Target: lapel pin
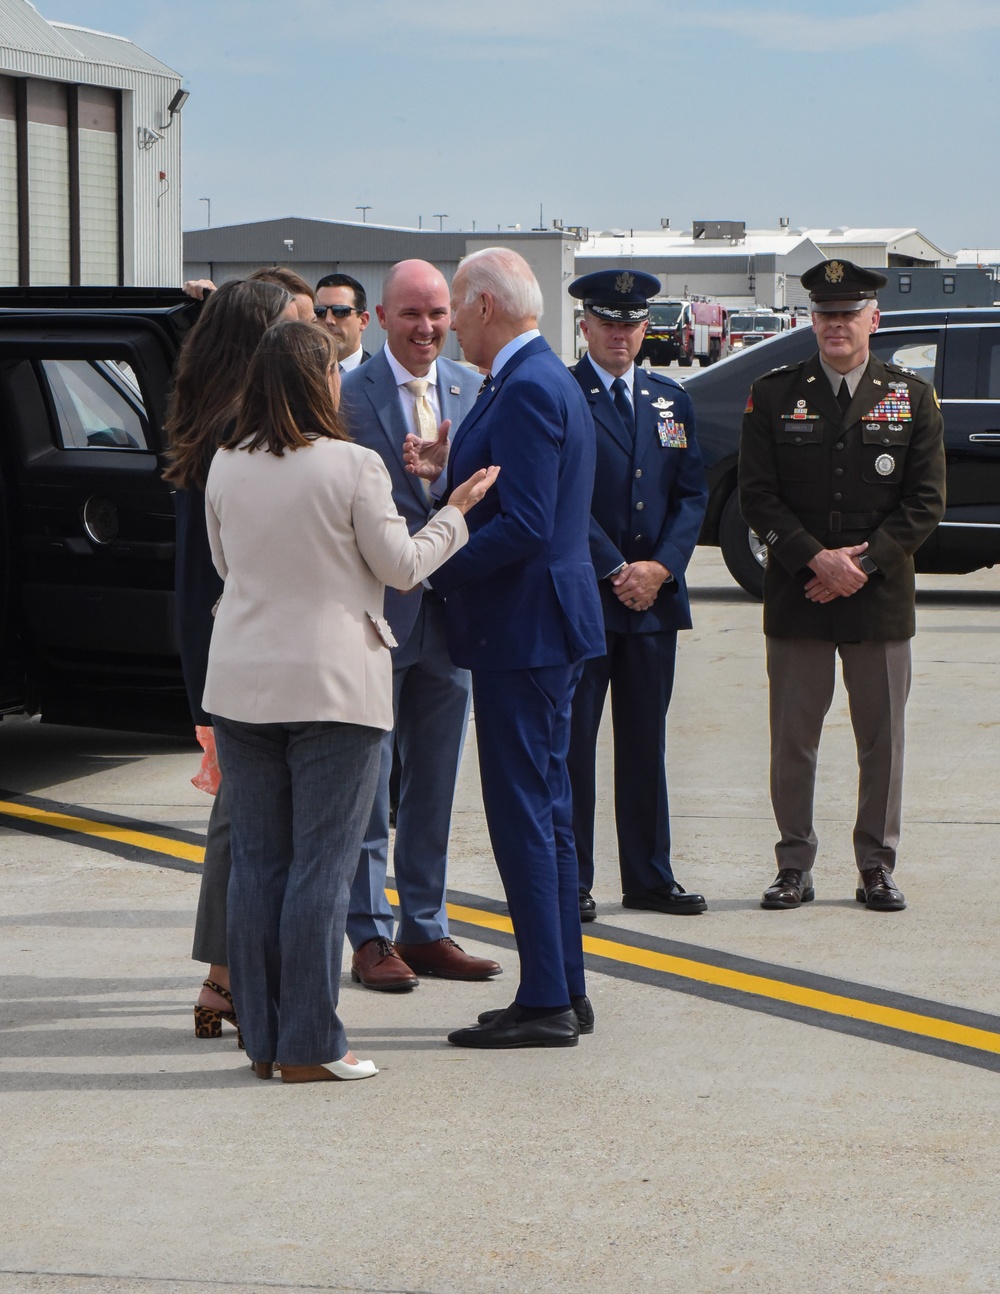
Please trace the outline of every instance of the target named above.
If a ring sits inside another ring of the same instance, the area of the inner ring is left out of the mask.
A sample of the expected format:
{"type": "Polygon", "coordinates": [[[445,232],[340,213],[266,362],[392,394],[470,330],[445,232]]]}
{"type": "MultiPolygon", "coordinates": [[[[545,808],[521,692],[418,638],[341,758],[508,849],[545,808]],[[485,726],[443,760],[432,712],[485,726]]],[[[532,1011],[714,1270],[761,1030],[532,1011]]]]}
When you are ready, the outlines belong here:
{"type": "Polygon", "coordinates": [[[449,389],[451,394],[456,396],[461,394],[461,388],[457,385],[452,385],[449,389]]]}
{"type": "Polygon", "coordinates": [[[591,388],[590,393],[593,394],[599,394],[600,392],[600,387],[595,387],[597,388],[591,388]]]}
{"type": "Polygon", "coordinates": [[[648,396],[649,395],[649,391],[645,389],[642,389],[640,393],[644,396],[648,396]]]}
{"type": "Polygon", "coordinates": [[[809,376],[807,379],[807,384],[811,383],[815,381],[815,376],[809,376]]]}

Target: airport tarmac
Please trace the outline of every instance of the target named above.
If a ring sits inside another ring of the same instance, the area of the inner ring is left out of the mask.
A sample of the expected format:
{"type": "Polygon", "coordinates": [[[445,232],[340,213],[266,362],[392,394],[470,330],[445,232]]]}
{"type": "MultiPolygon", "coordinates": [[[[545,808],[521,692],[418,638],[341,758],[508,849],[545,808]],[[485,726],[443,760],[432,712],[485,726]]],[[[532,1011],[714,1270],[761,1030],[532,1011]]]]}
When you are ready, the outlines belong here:
{"type": "Polygon", "coordinates": [[[826,725],[817,798],[817,901],[795,912],[762,912],[758,897],[774,875],[774,830],[767,797],[766,695],[759,607],[732,583],[716,550],[706,549],[691,566],[696,629],[682,637],[668,748],[675,865],[681,883],[708,896],[709,912],[687,919],[621,909],[615,862],[609,729],[600,749],[598,921],[585,929],[597,1030],[574,1050],[471,1053],[447,1046],[445,1032],[511,999],[517,969],[481,811],[472,724],[454,822],[450,879],[454,932],[464,947],[502,961],[507,974],[487,985],[425,981],[412,995],[377,995],[343,980],[341,1010],[355,1051],[381,1066],[373,1081],[288,1088],[254,1079],[228,1028],[219,1042],[194,1039],[191,1010],[203,972],[188,959],[208,799],[190,785],[198,755],[181,741],[5,722],[0,735],[0,1290],[144,1294],[318,1290],[357,1294],[627,1294],[991,1293],[1000,1290],[1000,978],[997,974],[1000,731],[1000,576],[921,577],[898,882],[911,904],[903,914],[872,914],[855,902],[851,842],[857,771],[842,687],[826,725]]]}

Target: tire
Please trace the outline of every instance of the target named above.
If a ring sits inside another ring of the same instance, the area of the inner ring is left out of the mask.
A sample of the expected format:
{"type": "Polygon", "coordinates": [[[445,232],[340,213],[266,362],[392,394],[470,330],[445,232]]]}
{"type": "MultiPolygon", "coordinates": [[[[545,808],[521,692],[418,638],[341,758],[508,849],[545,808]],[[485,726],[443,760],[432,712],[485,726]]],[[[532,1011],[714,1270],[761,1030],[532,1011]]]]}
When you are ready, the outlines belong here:
{"type": "Polygon", "coordinates": [[[725,563],[732,576],[743,589],[756,599],[762,600],[764,569],[766,562],[766,549],[744,520],[739,510],[738,494],[734,488],[724,506],[719,523],[719,543],[725,563]]]}

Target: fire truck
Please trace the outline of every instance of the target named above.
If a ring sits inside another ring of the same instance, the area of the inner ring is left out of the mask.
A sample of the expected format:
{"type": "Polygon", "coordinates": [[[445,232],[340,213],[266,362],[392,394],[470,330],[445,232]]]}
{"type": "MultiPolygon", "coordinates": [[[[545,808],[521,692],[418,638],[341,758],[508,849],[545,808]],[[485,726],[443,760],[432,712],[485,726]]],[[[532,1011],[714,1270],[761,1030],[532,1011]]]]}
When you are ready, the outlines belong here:
{"type": "Polygon", "coordinates": [[[730,317],[730,341],[733,350],[744,348],[771,337],[791,326],[789,315],[764,309],[735,311],[730,317]]]}
{"type": "Polygon", "coordinates": [[[640,363],[647,359],[654,365],[666,365],[676,359],[681,367],[691,367],[696,357],[702,368],[729,354],[729,323],[727,310],[718,303],[699,300],[674,300],[651,301],[648,329],[638,358],[640,363]]]}
{"type": "Polygon", "coordinates": [[[679,316],[676,329],[678,338],[678,363],[683,367],[690,367],[696,357],[701,367],[706,367],[729,354],[730,344],[729,314],[725,307],[716,302],[693,300],[686,303],[679,316]]]}

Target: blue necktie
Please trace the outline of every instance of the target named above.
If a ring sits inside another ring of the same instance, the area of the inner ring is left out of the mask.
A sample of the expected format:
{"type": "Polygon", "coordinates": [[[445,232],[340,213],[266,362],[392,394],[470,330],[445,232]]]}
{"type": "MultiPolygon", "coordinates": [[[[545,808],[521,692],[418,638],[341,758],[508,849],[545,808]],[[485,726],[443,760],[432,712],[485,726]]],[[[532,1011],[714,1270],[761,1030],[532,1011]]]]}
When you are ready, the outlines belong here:
{"type": "Polygon", "coordinates": [[[634,411],[628,396],[627,385],[622,377],[618,377],[613,380],[611,387],[614,404],[629,434],[634,436],[635,424],[634,411]]]}

